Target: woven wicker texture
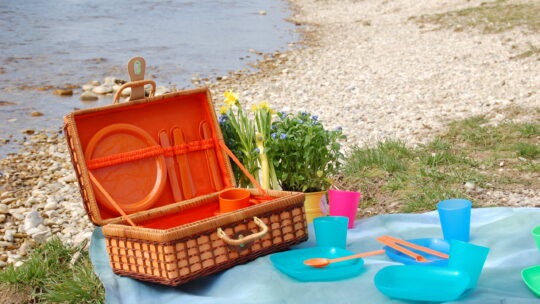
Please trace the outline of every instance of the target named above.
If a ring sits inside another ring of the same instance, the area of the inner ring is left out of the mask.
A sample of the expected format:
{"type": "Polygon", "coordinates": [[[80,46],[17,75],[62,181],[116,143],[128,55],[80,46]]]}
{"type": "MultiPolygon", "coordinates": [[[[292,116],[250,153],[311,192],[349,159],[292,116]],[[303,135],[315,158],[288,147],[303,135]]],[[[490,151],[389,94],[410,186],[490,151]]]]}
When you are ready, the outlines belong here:
{"type": "MultiPolygon", "coordinates": [[[[268,226],[269,231],[263,238],[242,246],[230,246],[218,237],[216,230],[211,230],[173,241],[163,243],[105,235],[111,266],[116,274],[131,276],[141,280],[156,282],[169,285],[177,285],[201,276],[211,274],[254,259],[263,255],[285,249],[292,245],[306,240],[308,235],[303,206],[303,200],[287,208],[257,216],[268,226]]],[[[245,219],[222,227],[227,235],[233,238],[259,232],[259,228],[252,219],[245,219]]]]}

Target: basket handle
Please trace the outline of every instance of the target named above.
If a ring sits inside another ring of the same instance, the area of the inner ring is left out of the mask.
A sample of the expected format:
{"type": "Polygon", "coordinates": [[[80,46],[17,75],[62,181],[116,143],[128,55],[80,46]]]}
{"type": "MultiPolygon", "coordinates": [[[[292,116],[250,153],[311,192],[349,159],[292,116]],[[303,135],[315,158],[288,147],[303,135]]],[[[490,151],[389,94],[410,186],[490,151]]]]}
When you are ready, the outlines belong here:
{"type": "Polygon", "coordinates": [[[156,88],[156,84],[154,81],[150,80],[138,80],[140,81],[128,82],[126,83],[119,88],[115,94],[113,100],[113,104],[117,104],[119,101],[120,95],[123,90],[129,87],[135,87],[144,86],[148,84],[152,85],[151,86],[150,97],[154,96],[154,95],[156,88]]]}
{"type": "Polygon", "coordinates": [[[234,246],[242,246],[262,238],[267,234],[269,230],[267,225],[261,220],[257,217],[254,217],[253,219],[255,223],[261,228],[261,231],[247,236],[242,237],[238,239],[232,239],[220,228],[217,229],[217,233],[218,237],[222,239],[226,244],[234,246]]]}

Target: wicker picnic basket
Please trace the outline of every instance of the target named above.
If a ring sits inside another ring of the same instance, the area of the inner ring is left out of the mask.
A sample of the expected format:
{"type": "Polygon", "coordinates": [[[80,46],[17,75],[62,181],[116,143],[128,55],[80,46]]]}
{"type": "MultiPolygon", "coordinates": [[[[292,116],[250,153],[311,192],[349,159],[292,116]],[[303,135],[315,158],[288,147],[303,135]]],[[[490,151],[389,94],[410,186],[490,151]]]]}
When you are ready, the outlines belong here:
{"type": "MultiPolygon", "coordinates": [[[[112,269],[117,274],[168,285],[176,285],[229,268],[267,254],[287,249],[291,245],[307,240],[308,234],[303,202],[305,194],[284,191],[249,189],[250,195],[254,197],[265,195],[268,200],[231,212],[219,213],[219,193],[236,186],[226,147],[216,117],[209,90],[204,88],[176,92],[154,97],[145,97],[120,104],[116,95],[114,105],[76,111],[66,116],[64,129],[84,204],[90,219],[95,225],[102,226],[112,269]],[[134,125],[143,130],[156,139],[160,130],[178,126],[184,130],[185,142],[167,147],[153,144],[128,151],[115,136],[129,136],[112,132],[99,155],[90,155],[88,151],[93,139],[105,129],[120,124],[134,125]],[[179,162],[175,172],[181,172],[183,164],[190,164],[189,174],[195,186],[191,198],[184,194],[183,200],[175,200],[174,186],[171,179],[162,180],[158,169],[155,174],[148,174],[147,166],[180,157],[185,157],[186,163],[179,162]],[[159,186],[150,207],[136,210],[128,210],[130,205],[121,199],[144,190],[147,182],[140,177],[147,176],[149,180],[159,180],[159,186]],[[210,121],[211,137],[204,139],[197,135],[197,123],[202,120],[210,121]],[[212,158],[216,161],[220,181],[213,180],[212,170],[208,170],[212,158]],[[103,202],[108,198],[121,209],[114,209],[103,202]],[[126,170],[131,170],[131,174],[122,174],[126,170]]],[[[155,91],[155,82],[144,80],[124,84],[117,94],[126,87],[138,88],[150,83],[155,91]]]]}

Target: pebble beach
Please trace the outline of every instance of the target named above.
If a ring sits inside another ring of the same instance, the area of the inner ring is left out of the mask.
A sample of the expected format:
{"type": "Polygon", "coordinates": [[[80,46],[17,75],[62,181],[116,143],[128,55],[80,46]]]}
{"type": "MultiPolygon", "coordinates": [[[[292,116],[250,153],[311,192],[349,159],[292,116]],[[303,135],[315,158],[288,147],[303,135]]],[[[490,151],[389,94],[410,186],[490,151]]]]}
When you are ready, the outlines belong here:
{"type": "MultiPolygon", "coordinates": [[[[215,80],[192,78],[193,86],[206,85],[212,90],[217,108],[221,105],[223,92],[230,89],[236,92],[246,107],[267,100],[275,110],[309,112],[318,116],[328,128],[342,127],[347,137],[346,147],[373,143],[384,138],[398,138],[411,145],[425,142],[443,130],[450,121],[484,114],[493,124],[505,120],[504,110],[513,107],[529,109],[540,107],[540,61],[533,56],[517,60],[515,56],[529,44],[540,45],[540,35],[530,33],[519,27],[500,33],[484,34],[477,30],[455,31],[416,23],[412,17],[477,6],[483,1],[449,0],[445,1],[411,0],[316,1],[291,0],[292,22],[302,34],[302,41],[289,44],[289,51],[262,54],[262,59],[251,64],[257,72],[233,71],[215,80]]],[[[0,269],[10,263],[19,263],[35,244],[56,235],[69,244],[79,244],[90,238],[93,228],[84,209],[59,120],[58,127],[50,130],[27,130],[24,139],[20,141],[23,151],[0,160],[0,182],[3,186],[0,191],[0,269]]],[[[514,206],[535,206],[540,199],[540,194],[523,188],[511,192],[493,191],[498,204],[514,206]]],[[[533,120],[533,116],[520,115],[519,121],[533,120]]],[[[102,93],[93,86],[87,86],[87,92],[102,93]]],[[[113,79],[108,79],[110,86],[119,84],[113,79]]],[[[162,87],[160,93],[166,93],[171,88],[162,87]]]]}

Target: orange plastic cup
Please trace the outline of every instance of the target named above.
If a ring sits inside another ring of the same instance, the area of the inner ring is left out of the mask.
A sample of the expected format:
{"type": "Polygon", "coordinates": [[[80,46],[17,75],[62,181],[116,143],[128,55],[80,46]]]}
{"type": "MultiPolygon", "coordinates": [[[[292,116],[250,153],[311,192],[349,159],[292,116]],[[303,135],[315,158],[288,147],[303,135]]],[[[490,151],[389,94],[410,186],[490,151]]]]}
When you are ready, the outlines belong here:
{"type": "Polygon", "coordinates": [[[229,189],[222,191],[219,195],[219,213],[225,213],[234,211],[243,208],[248,207],[257,202],[249,198],[251,195],[249,191],[244,189],[229,189]]]}

